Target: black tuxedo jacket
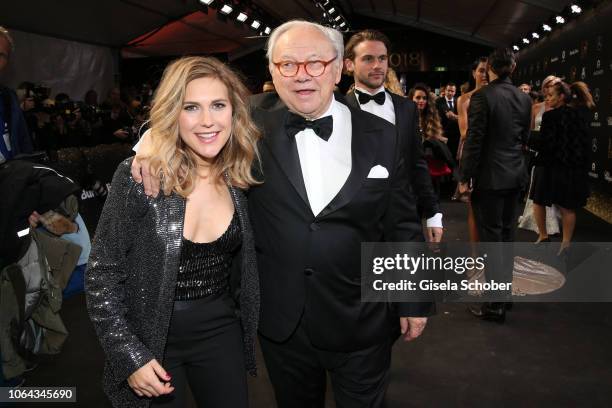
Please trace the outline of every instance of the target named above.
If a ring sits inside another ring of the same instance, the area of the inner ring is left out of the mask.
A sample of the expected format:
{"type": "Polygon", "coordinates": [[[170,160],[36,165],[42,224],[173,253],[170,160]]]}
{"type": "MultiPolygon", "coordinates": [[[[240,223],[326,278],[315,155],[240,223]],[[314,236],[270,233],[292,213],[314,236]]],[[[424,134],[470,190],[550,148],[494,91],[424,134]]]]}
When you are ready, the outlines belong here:
{"type": "Polygon", "coordinates": [[[497,79],[474,93],[471,98],[468,113],[468,129],[460,166],[461,180],[466,182],[472,179],[474,188],[485,190],[502,190],[523,188],[527,180],[524,149],[530,133],[531,115],[531,101],[529,97],[513,85],[510,79],[497,79]]]}
{"type": "Polygon", "coordinates": [[[452,121],[447,118],[446,112],[451,111],[456,114],[458,114],[457,107],[457,98],[453,98],[453,109],[449,108],[445,97],[441,97],[436,100],[436,105],[441,121],[445,136],[451,139],[459,136],[459,132],[458,121],[452,121]]]}
{"type": "MultiPolygon", "coordinates": [[[[441,97],[436,100],[436,106],[441,117],[443,116],[446,117],[445,114],[447,111],[451,110],[448,106],[448,105],[447,101],[445,97],[441,97]]],[[[457,115],[457,98],[453,98],[453,107],[452,112],[456,113],[457,115]]]]}
{"type": "Polygon", "coordinates": [[[365,112],[351,108],[352,126],[352,169],[346,182],[337,195],[321,213],[314,217],[309,205],[300,165],[295,139],[287,136],[284,125],[288,110],[275,93],[255,95],[251,100],[252,115],[264,135],[259,145],[264,183],[249,190],[249,206],[255,236],[261,291],[261,317],[259,329],[262,335],[275,341],[284,341],[292,334],[301,318],[306,326],[312,343],[319,348],[336,351],[350,351],[362,349],[386,340],[399,329],[398,316],[427,316],[433,312],[433,303],[395,304],[361,302],[360,252],[362,242],[385,241],[414,241],[422,237],[421,227],[409,203],[410,197],[406,192],[407,179],[403,157],[397,154],[395,130],[389,123],[365,112]],[[383,165],[389,172],[388,179],[367,179],[370,169],[376,165],[383,165]]]}
{"type": "MultiPolygon", "coordinates": [[[[438,201],[435,193],[433,189],[431,178],[428,167],[423,155],[423,150],[421,138],[417,132],[418,122],[418,111],[415,103],[408,99],[390,92],[388,92],[391,96],[394,107],[396,121],[395,126],[399,138],[405,149],[405,160],[407,169],[411,181],[410,186],[415,196],[418,203],[418,207],[427,219],[440,212],[438,201]]],[[[344,99],[348,105],[358,109],[361,109],[354,92],[350,92],[344,99]]]]}

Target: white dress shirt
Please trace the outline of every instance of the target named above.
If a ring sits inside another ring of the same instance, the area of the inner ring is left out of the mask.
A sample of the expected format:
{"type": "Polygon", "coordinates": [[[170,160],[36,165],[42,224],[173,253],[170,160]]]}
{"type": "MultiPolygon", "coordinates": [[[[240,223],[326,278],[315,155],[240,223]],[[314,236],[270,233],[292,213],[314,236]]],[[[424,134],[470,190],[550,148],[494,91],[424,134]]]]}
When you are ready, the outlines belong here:
{"type": "MultiPolygon", "coordinates": [[[[380,92],[385,92],[385,103],[380,105],[373,101],[369,101],[368,103],[364,103],[363,105],[359,104],[362,110],[369,112],[395,125],[395,109],[393,106],[393,101],[390,94],[386,91],[384,86],[382,86],[373,93],[366,90],[357,86],[356,85],[355,90],[356,90],[373,96],[380,92]]],[[[355,94],[356,98],[358,96],[355,94]]],[[[359,101],[359,98],[356,99],[359,101]]]]}
{"type": "Polygon", "coordinates": [[[333,99],[327,111],[317,119],[331,115],[333,119],[333,131],[328,141],[323,141],[312,129],[307,128],[297,133],[295,137],[305,186],[310,206],[314,215],[318,215],[332,200],[338,193],[346,181],[351,171],[352,165],[351,143],[352,135],[352,126],[350,110],[344,105],[333,99]]]}
{"type": "Polygon", "coordinates": [[[454,99],[450,99],[450,100],[445,98],[445,99],[447,103],[447,107],[452,110],[454,107],[454,99]]]}
{"type": "MultiPolygon", "coordinates": [[[[373,95],[377,94],[384,91],[385,93],[385,101],[383,105],[378,104],[372,100],[365,104],[359,104],[361,109],[380,117],[395,125],[396,121],[394,107],[391,95],[385,90],[384,86],[382,86],[373,93],[356,86],[355,90],[373,95]]],[[[427,219],[426,223],[427,227],[433,227],[442,228],[442,213],[436,213],[435,215],[427,219]]]]}

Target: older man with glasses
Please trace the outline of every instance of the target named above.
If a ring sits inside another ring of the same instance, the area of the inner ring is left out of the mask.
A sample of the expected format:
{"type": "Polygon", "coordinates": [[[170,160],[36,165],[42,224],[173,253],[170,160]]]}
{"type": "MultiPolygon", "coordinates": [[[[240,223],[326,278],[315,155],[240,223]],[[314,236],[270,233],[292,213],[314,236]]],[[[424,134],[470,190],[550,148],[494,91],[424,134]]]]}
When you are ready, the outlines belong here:
{"type": "Polygon", "coordinates": [[[400,329],[406,341],[420,336],[433,307],[431,303],[398,304],[394,309],[383,303],[361,303],[360,282],[360,243],[389,240],[406,241],[420,240],[421,226],[408,185],[410,164],[405,163],[392,125],[377,117],[339,102],[333,95],[334,86],[340,81],[343,61],[343,42],[341,34],[335,30],[308,22],[294,21],[281,25],[270,36],[267,52],[270,72],[278,94],[253,97],[254,115],[265,135],[261,150],[265,182],[250,192],[249,202],[257,243],[262,293],[262,314],[260,324],[260,342],[279,407],[324,407],[326,372],[330,373],[337,407],[382,407],[388,381],[391,347],[400,329]]]}

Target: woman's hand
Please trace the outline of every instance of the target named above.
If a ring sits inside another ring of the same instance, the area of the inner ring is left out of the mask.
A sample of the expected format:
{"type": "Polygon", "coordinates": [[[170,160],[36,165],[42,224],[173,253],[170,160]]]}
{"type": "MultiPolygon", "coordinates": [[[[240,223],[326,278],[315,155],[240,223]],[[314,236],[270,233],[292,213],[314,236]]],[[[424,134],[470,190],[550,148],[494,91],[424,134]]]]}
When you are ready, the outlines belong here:
{"type": "Polygon", "coordinates": [[[138,396],[155,397],[171,393],[174,389],[169,382],[171,378],[155,358],[130,375],[127,380],[129,385],[138,396]],[[161,378],[164,382],[160,381],[161,378]]]}

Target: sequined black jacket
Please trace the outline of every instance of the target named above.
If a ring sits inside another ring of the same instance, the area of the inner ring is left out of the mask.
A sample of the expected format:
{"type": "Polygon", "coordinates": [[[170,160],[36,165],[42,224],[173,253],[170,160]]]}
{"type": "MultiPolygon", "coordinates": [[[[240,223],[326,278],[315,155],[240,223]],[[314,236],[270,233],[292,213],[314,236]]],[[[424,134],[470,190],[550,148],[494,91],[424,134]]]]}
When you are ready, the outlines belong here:
{"type": "MultiPolygon", "coordinates": [[[[135,182],[130,175],[131,157],[120,164],[113,178],[112,185],[97,228],[86,274],[86,291],[88,311],[106,356],[103,380],[104,390],[115,407],[147,407],[151,400],[137,397],[125,381],[135,371],[154,358],[162,363],[175,292],[176,278],[178,272],[186,201],[175,193],[165,197],[162,193],[156,198],[146,197],[142,184],[135,182]]],[[[241,248],[233,263],[230,281],[231,292],[236,301],[243,330],[246,369],[255,374],[255,340],[259,310],[259,287],[252,231],[247,213],[246,197],[240,189],[229,187],[233,202],[239,217],[243,240],[241,248]]]]}

